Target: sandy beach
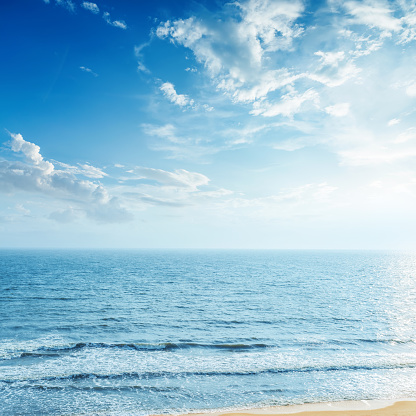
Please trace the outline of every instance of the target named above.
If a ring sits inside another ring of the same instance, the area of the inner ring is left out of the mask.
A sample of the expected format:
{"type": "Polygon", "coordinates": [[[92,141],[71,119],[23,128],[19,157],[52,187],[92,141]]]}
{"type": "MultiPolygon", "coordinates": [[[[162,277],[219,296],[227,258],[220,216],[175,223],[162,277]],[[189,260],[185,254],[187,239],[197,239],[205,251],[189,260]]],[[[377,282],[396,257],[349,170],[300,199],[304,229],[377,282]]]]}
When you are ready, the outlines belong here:
{"type": "Polygon", "coordinates": [[[258,409],[248,409],[250,410],[198,414],[198,416],[277,416],[287,416],[291,415],[302,416],[416,416],[416,401],[411,400],[394,402],[388,401],[366,401],[350,401],[331,403],[322,403],[287,406],[279,406],[270,408],[258,409]]]}

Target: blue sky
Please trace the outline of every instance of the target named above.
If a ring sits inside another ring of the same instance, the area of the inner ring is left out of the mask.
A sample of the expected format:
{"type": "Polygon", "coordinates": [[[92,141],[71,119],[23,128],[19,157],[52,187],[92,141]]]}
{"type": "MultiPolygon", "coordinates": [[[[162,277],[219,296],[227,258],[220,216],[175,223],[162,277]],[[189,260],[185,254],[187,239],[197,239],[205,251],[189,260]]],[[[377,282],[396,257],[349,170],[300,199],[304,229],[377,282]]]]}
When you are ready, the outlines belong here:
{"type": "Polygon", "coordinates": [[[289,0],[203,1],[147,1],[17,0],[0,4],[2,50],[0,118],[0,247],[228,248],[416,248],[416,1],[307,1],[289,0]]]}

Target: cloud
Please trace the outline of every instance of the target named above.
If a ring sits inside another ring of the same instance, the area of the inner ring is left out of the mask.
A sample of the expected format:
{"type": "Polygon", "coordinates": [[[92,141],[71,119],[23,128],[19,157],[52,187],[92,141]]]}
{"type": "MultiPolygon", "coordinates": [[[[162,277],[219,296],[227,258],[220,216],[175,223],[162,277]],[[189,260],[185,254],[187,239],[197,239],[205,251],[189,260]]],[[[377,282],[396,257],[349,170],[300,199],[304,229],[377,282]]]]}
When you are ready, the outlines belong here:
{"type": "Polygon", "coordinates": [[[409,128],[394,136],[392,136],[391,130],[381,132],[376,136],[374,132],[354,127],[348,129],[344,129],[343,133],[339,135],[335,134],[334,140],[332,144],[335,148],[331,149],[337,154],[340,160],[340,165],[345,166],[371,166],[390,165],[399,164],[405,161],[409,161],[416,158],[416,128],[409,128]]]}
{"type": "Polygon", "coordinates": [[[348,115],[348,114],[350,110],[350,104],[348,103],[339,103],[332,106],[325,107],[325,111],[330,115],[334,116],[335,117],[342,117],[348,115]]]}
{"type": "Polygon", "coordinates": [[[209,181],[209,178],[202,174],[188,171],[183,169],[178,169],[173,172],[157,169],[142,167],[136,167],[129,172],[133,175],[131,178],[123,178],[126,179],[143,179],[156,181],[158,183],[166,186],[184,188],[190,191],[197,191],[200,186],[208,185],[209,181]]]}
{"type": "Polygon", "coordinates": [[[55,0],[56,4],[60,6],[64,7],[70,11],[73,12],[75,12],[76,7],[72,0],[55,0]]]}
{"type": "Polygon", "coordinates": [[[205,158],[209,155],[216,153],[220,150],[220,147],[213,145],[193,132],[185,136],[177,134],[177,129],[173,124],[170,123],[163,125],[142,124],[143,131],[149,136],[153,137],[150,146],[152,150],[161,151],[165,152],[169,154],[168,158],[175,159],[188,159],[193,161],[205,158]]]}
{"type": "Polygon", "coordinates": [[[100,222],[119,222],[131,220],[132,216],[125,208],[121,206],[116,198],[110,196],[108,192],[101,184],[87,180],[79,179],[76,175],[80,173],[95,178],[104,173],[90,165],[82,165],[80,170],[57,170],[53,163],[44,159],[40,152],[40,147],[33,143],[24,140],[22,135],[10,133],[11,139],[9,146],[16,155],[24,157],[24,161],[16,160],[0,160],[0,191],[9,193],[20,191],[42,194],[61,201],[71,201],[88,216],[100,222]]]}
{"type": "Polygon", "coordinates": [[[362,71],[351,60],[346,62],[342,65],[332,65],[329,69],[325,68],[322,70],[322,65],[314,72],[305,73],[304,76],[312,80],[322,84],[328,87],[332,88],[340,86],[344,84],[349,80],[357,77],[357,75],[362,71]]]}
{"type": "Polygon", "coordinates": [[[176,127],[169,123],[162,126],[157,126],[149,124],[142,124],[145,133],[151,136],[156,136],[167,140],[173,143],[183,143],[184,140],[176,136],[176,127]]]}
{"type": "Polygon", "coordinates": [[[99,12],[99,6],[98,8],[97,4],[90,2],[83,2],[81,6],[85,9],[90,11],[95,14],[98,14],[99,12]]]}
{"type": "Polygon", "coordinates": [[[345,58],[345,53],[344,51],[338,52],[328,52],[318,51],[314,53],[315,55],[320,56],[321,60],[320,58],[321,67],[328,66],[334,67],[338,67],[340,62],[344,60],[345,58]]]}
{"type": "Polygon", "coordinates": [[[111,21],[109,12],[104,12],[103,17],[103,18],[106,22],[108,24],[112,26],[120,28],[125,30],[127,27],[126,22],[117,20],[111,21]]]}
{"type": "Polygon", "coordinates": [[[156,35],[162,39],[169,39],[174,43],[182,45],[192,51],[197,61],[203,64],[212,80],[218,89],[227,93],[235,102],[251,102],[264,98],[267,94],[295,81],[299,77],[283,69],[279,71],[267,68],[266,62],[270,54],[277,51],[285,51],[290,50],[294,39],[302,35],[304,29],[294,22],[301,16],[304,9],[303,3],[297,0],[293,1],[250,0],[245,2],[227,4],[219,15],[213,14],[207,14],[200,18],[193,17],[171,21],[167,21],[160,24],[156,31],[156,35]]]}
{"type": "Polygon", "coordinates": [[[149,41],[138,46],[135,46],[134,49],[135,56],[136,56],[138,60],[137,65],[138,72],[139,71],[146,73],[150,73],[150,72],[143,62],[143,57],[142,50],[150,45],[149,41]]]}
{"type": "Polygon", "coordinates": [[[368,26],[371,28],[376,28],[381,30],[388,36],[390,32],[399,31],[402,26],[400,19],[394,17],[394,10],[390,8],[388,2],[373,0],[368,0],[366,1],[352,1],[342,2],[343,8],[350,17],[350,22],[354,24],[360,24],[368,26]]]}
{"type": "Polygon", "coordinates": [[[398,135],[396,139],[395,138],[394,143],[401,143],[412,142],[416,144],[416,128],[412,127],[406,130],[398,135]]]}
{"type": "Polygon", "coordinates": [[[406,94],[411,97],[416,97],[416,82],[412,82],[406,89],[406,94]]]}
{"type": "Polygon", "coordinates": [[[79,218],[79,217],[76,212],[72,207],[69,207],[68,209],[56,211],[52,212],[49,216],[49,218],[56,221],[60,223],[69,223],[79,218]]]}
{"type": "Polygon", "coordinates": [[[23,204],[16,204],[16,211],[17,211],[25,215],[30,215],[31,213],[31,211],[23,206],[23,204]]]}
{"type": "Polygon", "coordinates": [[[408,149],[409,148],[395,149],[387,146],[379,145],[375,145],[370,147],[362,147],[349,150],[344,150],[337,152],[341,159],[341,165],[348,166],[362,166],[371,165],[390,164],[407,159],[416,157],[416,148],[408,149]]]}
{"type": "Polygon", "coordinates": [[[70,173],[74,175],[82,175],[86,177],[99,179],[109,175],[103,171],[99,168],[92,166],[89,164],[82,164],[78,163],[78,166],[75,166],[64,163],[57,161],[53,161],[54,165],[61,167],[63,172],[70,173]]]}
{"type": "Polygon", "coordinates": [[[40,153],[40,147],[33,143],[24,140],[21,134],[11,134],[12,140],[10,144],[11,148],[13,152],[21,152],[25,156],[27,161],[32,162],[35,167],[39,169],[43,173],[47,175],[53,172],[54,168],[53,164],[47,161],[45,161],[40,153]]]}
{"type": "Polygon", "coordinates": [[[95,167],[88,164],[80,164],[78,165],[82,168],[79,171],[79,173],[90,178],[103,178],[104,176],[108,176],[107,174],[100,169],[95,167]]]}
{"type": "Polygon", "coordinates": [[[396,43],[403,45],[416,40],[416,4],[412,1],[401,0],[394,2],[389,2],[382,0],[349,1],[345,2],[338,0],[329,1],[336,9],[344,11],[348,17],[343,21],[347,25],[362,25],[374,30],[379,31],[381,39],[389,38],[396,34],[396,43]]]}
{"type": "Polygon", "coordinates": [[[95,77],[99,76],[98,75],[98,74],[94,72],[89,68],[82,66],[81,65],[80,69],[85,72],[89,73],[95,77]]]}
{"type": "Polygon", "coordinates": [[[239,197],[231,197],[223,201],[219,201],[218,204],[222,212],[227,213],[233,217],[237,211],[239,218],[250,217],[256,220],[260,218],[263,220],[280,219],[298,219],[303,216],[324,216],[326,210],[330,209],[335,205],[334,194],[339,188],[325,183],[310,183],[296,187],[283,189],[276,194],[268,196],[255,198],[239,197]]]}
{"type": "Polygon", "coordinates": [[[181,94],[177,94],[177,93],[173,84],[169,82],[166,82],[161,85],[160,89],[164,94],[172,103],[181,107],[193,106],[194,104],[194,100],[189,98],[187,95],[181,94]]]}
{"type": "Polygon", "coordinates": [[[399,124],[401,120],[400,119],[394,118],[395,119],[391,119],[388,123],[387,125],[390,127],[395,125],[399,124]]]}
{"type": "Polygon", "coordinates": [[[401,19],[403,27],[402,33],[400,35],[399,44],[406,44],[415,40],[416,40],[416,5],[411,2],[401,1],[400,4],[405,14],[401,19]]]}
{"type": "Polygon", "coordinates": [[[319,100],[319,96],[315,90],[310,89],[301,94],[293,93],[286,94],[282,97],[281,101],[275,104],[271,104],[266,101],[255,103],[254,108],[251,112],[251,114],[256,115],[261,115],[265,117],[272,117],[280,115],[287,117],[292,117],[300,111],[301,107],[305,102],[310,101],[316,104],[319,100]]]}
{"type": "MultiPolygon", "coordinates": [[[[374,70],[370,55],[380,58],[382,47],[389,48],[416,38],[416,5],[408,1],[391,2],[380,0],[347,1],[331,0],[324,6],[312,2],[276,0],[242,0],[223,4],[216,11],[209,10],[186,17],[161,22],[154,32],[157,37],[168,40],[173,44],[182,46],[192,52],[195,62],[188,63],[184,70],[196,69],[210,78],[211,86],[235,104],[251,106],[248,110],[252,115],[300,119],[304,112],[312,110],[338,117],[346,114],[347,108],[328,104],[335,102],[343,102],[347,99],[337,95],[343,86],[364,85],[372,83],[371,74],[374,70]],[[314,20],[312,25],[310,15],[314,20]]],[[[184,107],[189,97],[176,92],[172,83],[165,93],[175,103],[184,107]]],[[[409,85],[406,93],[410,96],[416,96],[416,90],[409,85]]],[[[353,100],[348,99],[353,107],[353,100]]]]}

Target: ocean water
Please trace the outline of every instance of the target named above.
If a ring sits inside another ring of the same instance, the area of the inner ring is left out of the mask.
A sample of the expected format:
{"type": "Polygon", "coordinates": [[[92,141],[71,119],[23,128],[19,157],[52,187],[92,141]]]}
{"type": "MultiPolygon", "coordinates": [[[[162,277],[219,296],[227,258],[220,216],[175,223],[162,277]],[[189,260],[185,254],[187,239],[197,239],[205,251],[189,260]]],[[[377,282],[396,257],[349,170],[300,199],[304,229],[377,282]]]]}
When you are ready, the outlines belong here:
{"type": "Polygon", "coordinates": [[[368,251],[56,251],[0,250],[0,415],[137,415],[186,413],[200,410],[229,409],[343,400],[416,398],[416,253],[368,251]]]}

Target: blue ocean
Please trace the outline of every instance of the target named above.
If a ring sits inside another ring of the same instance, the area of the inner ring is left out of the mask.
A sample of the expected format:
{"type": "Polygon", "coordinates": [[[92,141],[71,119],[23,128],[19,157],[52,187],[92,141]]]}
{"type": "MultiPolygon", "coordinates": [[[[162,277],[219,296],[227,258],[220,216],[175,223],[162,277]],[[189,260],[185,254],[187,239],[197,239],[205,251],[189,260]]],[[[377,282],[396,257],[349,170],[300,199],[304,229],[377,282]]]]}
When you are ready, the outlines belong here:
{"type": "Polygon", "coordinates": [[[140,251],[2,250],[0,254],[0,415],[137,415],[186,413],[204,410],[233,409],[344,400],[416,398],[416,253],[372,251],[246,251],[242,250],[140,251]]]}

